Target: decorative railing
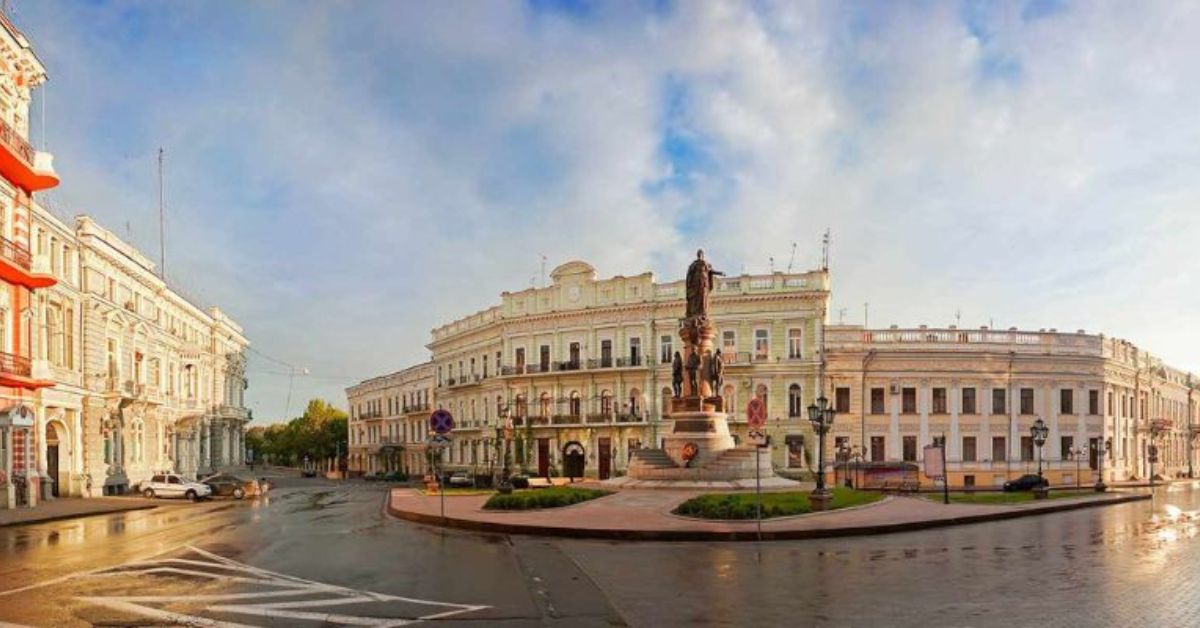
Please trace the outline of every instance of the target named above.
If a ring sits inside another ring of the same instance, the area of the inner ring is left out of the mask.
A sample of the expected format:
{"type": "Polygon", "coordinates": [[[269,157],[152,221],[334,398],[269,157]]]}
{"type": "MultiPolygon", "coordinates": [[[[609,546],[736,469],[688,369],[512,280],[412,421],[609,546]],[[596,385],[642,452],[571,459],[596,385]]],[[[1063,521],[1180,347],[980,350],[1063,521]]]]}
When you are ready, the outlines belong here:
{"type": "Polygon", "coordinates": [[[0,352],[0,372],[26,377],[30,377],[32,372],[32,364],[30,359],[24,356],[8,353],[0,352]]]}
{"type": "Polygon", "coordinates": [[[0,256],[23,270],[30,271],[32,264],[32,256],[29,250],[22,246],[6,238],[0,237],[0,256]]]}
{"type": "Polygon", "coordinates": [[[417,412],[426,411],[430,410],[430,405],[427,403],[421,403],[419,404],[414,404],[406,405],[402,406],[402,412],[405,413],[417,412]]]}
{"type": "Polygon", "coordinates": [[[36,157],[36,151],[28,141],[10,125],[6,122],[0,119],[0,141],[14,153],[20,156],[22,160],[31,167],[34,165],[36,157]]]}

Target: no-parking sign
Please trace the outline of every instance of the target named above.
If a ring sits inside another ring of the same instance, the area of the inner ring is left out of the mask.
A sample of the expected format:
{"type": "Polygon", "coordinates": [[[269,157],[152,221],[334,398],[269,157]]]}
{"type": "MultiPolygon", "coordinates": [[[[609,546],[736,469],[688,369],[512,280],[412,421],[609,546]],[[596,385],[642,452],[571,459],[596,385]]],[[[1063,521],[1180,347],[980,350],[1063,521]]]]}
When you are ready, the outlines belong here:
{"type": "Polygon", "coordinates": [[[444,409],[437,409],[431,413],[429,421],[430,429],[437,434],[442,435],[448,434],[454,429],[454,421],[450,412],[444,409]]]}
{"type": "Polygon", "coordinates": [[[764,426],[766,422],[766,410],[765,405],[761,399],[757,397],[753,397],[747,405],[746,413],[748,425],[752,428],[760,428],[764,426]]]}

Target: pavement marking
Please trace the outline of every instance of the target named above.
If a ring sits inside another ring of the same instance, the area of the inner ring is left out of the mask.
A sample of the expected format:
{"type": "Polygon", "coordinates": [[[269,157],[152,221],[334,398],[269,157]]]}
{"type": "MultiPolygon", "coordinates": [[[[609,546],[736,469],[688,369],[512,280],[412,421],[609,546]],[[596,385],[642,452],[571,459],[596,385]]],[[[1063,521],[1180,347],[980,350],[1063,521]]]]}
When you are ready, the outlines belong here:
{"type": "Polygon", "coordinates": [[[470,605],[356,590],[341,586],[313,581],[252,566],[188,545],[186,550],[201,558],[170,557],[154,560],[142,560],[56,579],[60,582],[73,577],[90,578],[171,574],[206,579],[223,583],[252,584],[272,588],[264,591],[211,594],[79,596],[77,600],[131,614],[183,625],[219,628],[240,628],[251,625],[220,620],[166,609],[150,605],[183,604],[197,605],[199,612],[214,612],[263,617],[272,620],[299,620],[362,626],[402,626],[423,621],[446,618],[489,608],[485,605],[470,605]],[[433,607],[439,610],[414,617],[383,617],[336,613],[322,607],[394,602],[433,607]],[[321,595],[316,600],[279,600],[292,596],[321,595]]]}

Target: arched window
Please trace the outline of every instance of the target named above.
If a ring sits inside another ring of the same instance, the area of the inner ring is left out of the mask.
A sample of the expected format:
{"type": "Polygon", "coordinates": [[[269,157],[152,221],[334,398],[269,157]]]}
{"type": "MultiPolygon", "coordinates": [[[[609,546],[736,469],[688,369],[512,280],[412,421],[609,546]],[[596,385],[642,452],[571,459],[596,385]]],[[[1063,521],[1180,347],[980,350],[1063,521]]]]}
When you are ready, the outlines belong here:
{"type": "Polygon", "coordinates": [[[515,416],[520,417],[525,417],[528,413],[528,404],[526,396],[523,393],[516,396],[515,412],[515,416]]]}
{"type": "Polygon", "coordinates": [[[640,414],[640,404],[641,392],[636,388],[630,389],[629,398],[629,413],[632,415],[636,415],[640,414]]]}
{"type": "Polygon", "coordinates": [[[736,388],[731,384],[725,384],[722,396],[727,410],[739,408],[736,397],[736,388]]]}
{"type": "Polygon", "coordinates": [[[540,409],[540,416],[547,417],[551,414],[551,398],[548,392],[543,392],[539,399],[540,409]]]}
{"type": "Polygon", "coordinates": [[[788,391],[789,417],[800,417],[804,416],[804,410],[801,391],[801,387],[797,384],[793,383],[789,387],[788,391]]]}
{"type": "Polygon", "coordinates": [[[606,389],[601,392],[600,396],[601,406],[600,410],[602,414],[611,415],[613,411],[613,404],[612,395],[609,390],[606,389]]]}
{"type": "Polygon", "coordinates": [[[581,401],[579,392],[572,390],[569,396],[569,413],[571,416],[578,417],[581,413],[581,401]]]}
{"type": "Polygon", "coordinates": [[[131,442],[131,460],[134,462],[142,462],[144,454],[144,425],[141,419],[134,419],[131,424],[130,430],[131,442]]]}

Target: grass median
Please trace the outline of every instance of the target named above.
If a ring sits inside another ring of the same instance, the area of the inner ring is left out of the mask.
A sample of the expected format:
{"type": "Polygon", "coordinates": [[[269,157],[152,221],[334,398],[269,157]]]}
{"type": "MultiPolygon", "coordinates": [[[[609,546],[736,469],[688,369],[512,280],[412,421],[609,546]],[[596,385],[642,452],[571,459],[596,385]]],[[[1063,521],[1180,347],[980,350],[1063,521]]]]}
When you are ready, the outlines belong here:
{"type": "MultiPolygon", "coordinates": [[[[756,495],[752,492],[722,493],[701,495],[683,502],[673,512],[678,515],[704,519],[727,520],[752,520],[756,518],[756,495]]],[[[764,519],[804,514],[814,511],[807,491],[790,491],[762,493],[762,515],[764,519]]],[[[830,510],[868,504],[882,499],[883,495],[876,492],[859,491],[843,487],[832,488],[833,497],[829,505],[830,510]]]]}
{"type": "MultiPolygon", "coordinates": [[[[950,492],[949,497],[950,503],[992,505],[1004,505],[1034,502],[1035,498],[1033,491],[1021,491],[1019,492],[950,492]]],[[[1051,489],[1048,494],[1048,499],[1054,499],[1101,496],[1105,494],[1089,489],[1079,489],[1057,490],[1051,489]]],[[[943,498],[942,494],[927,493],[922,496],[931,501],[941,502],[943,498]]]]}
{"type": "Polygon", "coordinates": [[[510,494],[495,494],[482,506],[486,510],[524,510],[558,508],[584,502],[611,494],[611,491],[570,487],[553,487],[547,488],[516,491],[510,494]]]}

